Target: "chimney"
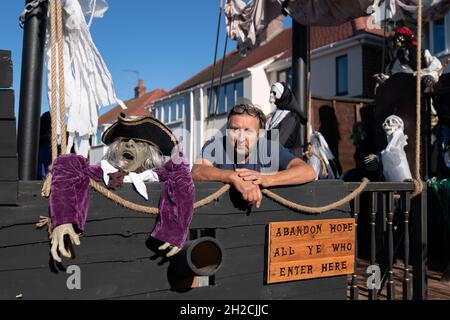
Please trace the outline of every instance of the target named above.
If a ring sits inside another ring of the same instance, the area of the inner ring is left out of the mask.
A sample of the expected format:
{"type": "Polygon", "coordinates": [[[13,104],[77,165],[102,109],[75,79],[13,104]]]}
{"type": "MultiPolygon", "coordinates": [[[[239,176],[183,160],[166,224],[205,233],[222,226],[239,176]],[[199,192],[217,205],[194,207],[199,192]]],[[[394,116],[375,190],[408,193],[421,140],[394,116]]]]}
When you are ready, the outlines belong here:
{"type": "Polygon", "coordinates": [[[277,35],[282,31],[284,30],[284,14],[283,16],[282,14],[270,21],[268,25],[262,33],[258,35],[257,42],[259,45],[263,45],[269,41],[277,35]]]}
{"type": "Polygon", "coordinates": [[[139,79],[138,82],[138,86],[134,88],[135,92],[135,98],[139,98],[144,94],[145,94],[147,87],[146,88],[143,84],[143,80],[139,79]]]}

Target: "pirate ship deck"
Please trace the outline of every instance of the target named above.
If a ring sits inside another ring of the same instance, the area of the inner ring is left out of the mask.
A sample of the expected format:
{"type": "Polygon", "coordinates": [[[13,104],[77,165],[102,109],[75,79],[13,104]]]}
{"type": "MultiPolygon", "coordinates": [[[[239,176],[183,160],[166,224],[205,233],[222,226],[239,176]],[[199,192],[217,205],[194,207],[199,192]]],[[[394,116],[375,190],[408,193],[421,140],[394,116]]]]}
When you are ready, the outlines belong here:
{"type": "MultiPolygon", "coordinates": [[[[34,226],[41,216],[48,215],[48,201],[41,196],[42,181],[32,181],[34,156],[37,152],[36,135],[40,109],[29,106],[40,106],[44,24],[45,15],[38,11],[25,23],[22,82],[20,108],[19,141],[16,145],[15,116],[13,110],[12,74],[10,52],[0,51],[0,89],[0,119],[0,299],[214,299],[346,299],[348,291],[352,299],[358,299],[361,280],[364,284],[373,283],[367,290],[369,299],[377,299],[381,291],[386,290],[388,299],[427,299],[427,196],[425,192],[412,200],[410,196],[415,189],[414,183],[370,183],[350,201],[322,213],[308,214],[295,209],[288,201],[299,202],[310,207],[323,207],[347,196],[360,187],[360,183],[345,183],[341,181],[321,181],[302,186],[272,189],[284,202],[265,198],[260,209],[244,207],[232,190],[194,211],[189,240],[211,239],[218,247],[199,246],[198,250],[181,256],[181,264],[175,259],[167,259],[157,251],[157,244],[148,236],[155,222],[155,217],[127,210],[92,190],[86,231],[81,239],[82,245],[75,248],[75,258],[57,265],[50,257],[48,234],[34,226]],[[291,259],[285,258],[299,253],[295,237],[306,235],[313,225],[318,230],[330,226],[329,233],[342,229],[353,232],[334,243],[332,237],[317,239],[311,237],[302,243],[314,257],[291,259]],[[374,274],[357,274],[359,258],[367,259],[374,274]],[[343,248],[344,253],[321,252],[322,242],[330,241],[329,247],[343,248]],[[399,261],[403,267],[401,279],[393,279],[394,261],[399,261]],[[21,157],[21,181],[18,180],[18,151],[21,157]],[[401,298],[396,292],[397,287],[402,287],[401,298]],[[278,234],[287,238],[279,241],[278,234]],[[303,266],[301,261],[312,261],[303,266]],[[202,259],[211,256],[215,259],[202,259]]],[[[305,98],[306,88],[300,88],[305,79],[306,50],[294,42],[293,55],[293,75],[296,92],[305,98]]],[[[118,195],[135,203],[156,206],[161,184],[147,184],[151,202],[146,204],[129,186],[118,191],[118,195]]],[[[196,199],[202,199],[220,189],[222,185],[215,183],[197,183],[196,188],[196,199]]],[[[294,36],[305,35],[305,29],[294,22],[294,36]]]]}

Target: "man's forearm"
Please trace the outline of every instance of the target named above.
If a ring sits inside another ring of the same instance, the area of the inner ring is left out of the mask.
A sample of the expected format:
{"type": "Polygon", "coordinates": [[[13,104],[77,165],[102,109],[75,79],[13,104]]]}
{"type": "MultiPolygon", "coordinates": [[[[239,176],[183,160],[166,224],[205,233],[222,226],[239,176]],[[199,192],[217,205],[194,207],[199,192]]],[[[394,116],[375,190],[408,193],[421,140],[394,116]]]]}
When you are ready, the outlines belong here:
{"type": "Polygon", "coordinates": [[[217,181],[225,183],[233,183],[233,180],[237,174],[233,171],[216,168],[215,167],[202,164],[195,164],[192,169],[191,175],[192,173],[193,180],[198,181],[217,181]]]}
{"type": "Polygon", "coordinates": [[[302,164],[300,165],[295,165],[288,169],[271,174],[265,175],[263,186],[266,187],[278,186],[303,184],[315,180],[315,174],[314,169],[310,166],[306,164],[302,164]]]}

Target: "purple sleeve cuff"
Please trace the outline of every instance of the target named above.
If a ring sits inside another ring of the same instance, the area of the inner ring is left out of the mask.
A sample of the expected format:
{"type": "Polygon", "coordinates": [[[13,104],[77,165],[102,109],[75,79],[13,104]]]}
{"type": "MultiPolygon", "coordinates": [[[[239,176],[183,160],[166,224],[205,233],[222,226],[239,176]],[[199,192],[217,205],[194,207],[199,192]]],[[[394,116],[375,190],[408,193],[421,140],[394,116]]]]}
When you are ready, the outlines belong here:
{"type": "Polygon", "coordinates": [[[176,158],[170,159],[162,169],[157,170],[160,181],[164,181],[164,184],[160,199],[159,209],[160,211],[158,219],[151,236],[169,244],[180,248],[183,247],[187,237],[194,210],[195,194],[195,186],[189,169],[189,165],[180,153],[176,158]]]}
{"type": "Polygon", "coordinates": [[[91,178],[97,181],[101,181],[103,172],[100,166],[89,166],[88,160],[84,157],[73,154],[59,156],[53,164],[51,189],[49,205],[50,205],[50,214],[53,227],[70,223],[76,225],[80,231],[84,231],[89,203],[89,179],[91,178]]]}

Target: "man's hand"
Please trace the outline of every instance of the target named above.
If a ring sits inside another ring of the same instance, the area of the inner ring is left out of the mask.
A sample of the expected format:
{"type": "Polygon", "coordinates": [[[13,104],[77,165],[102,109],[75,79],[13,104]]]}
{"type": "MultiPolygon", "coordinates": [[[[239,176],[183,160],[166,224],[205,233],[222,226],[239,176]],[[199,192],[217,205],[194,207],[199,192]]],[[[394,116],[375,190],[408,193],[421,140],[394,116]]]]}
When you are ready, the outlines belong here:
{"type": "Polygon", "coordinates": [[[235,188],[242,194],[242,198],[246,201],[252,204],[256,204],[256,207],[259,208],[261,204],[262,198],[262,194],[258,184],[254,184],[252,180],[247,181],[240,177],[237,171],[234,174],[234,178],[232,179],[232,183],[235,188]]]}
{"type": "Polygon", "coordinates": [[[54,260],[58,262],[62,261],[58,253],[58,249],[62,256],[67,258],[71,258],[71,255],[69,251],[67,251],[64,245],[64,237],[67,233],[70,237],[72,244],[80,245],[79,235],[76,234],[73,228],[72,224],[63,224],[53,229],[53,230],[50,236],[52,246],[51,249],[51,254],[54,260]]]}
{"type": "Polygon", "coordinates": [[[245,181],[250,181],[255,185],[259,185],[263,187],[266,187],[268,176],[261,173],[257,171],[252,170],[243,168],[237,168],[236,171],[237,172],[239,177],[243,179],[245,181]]]}

